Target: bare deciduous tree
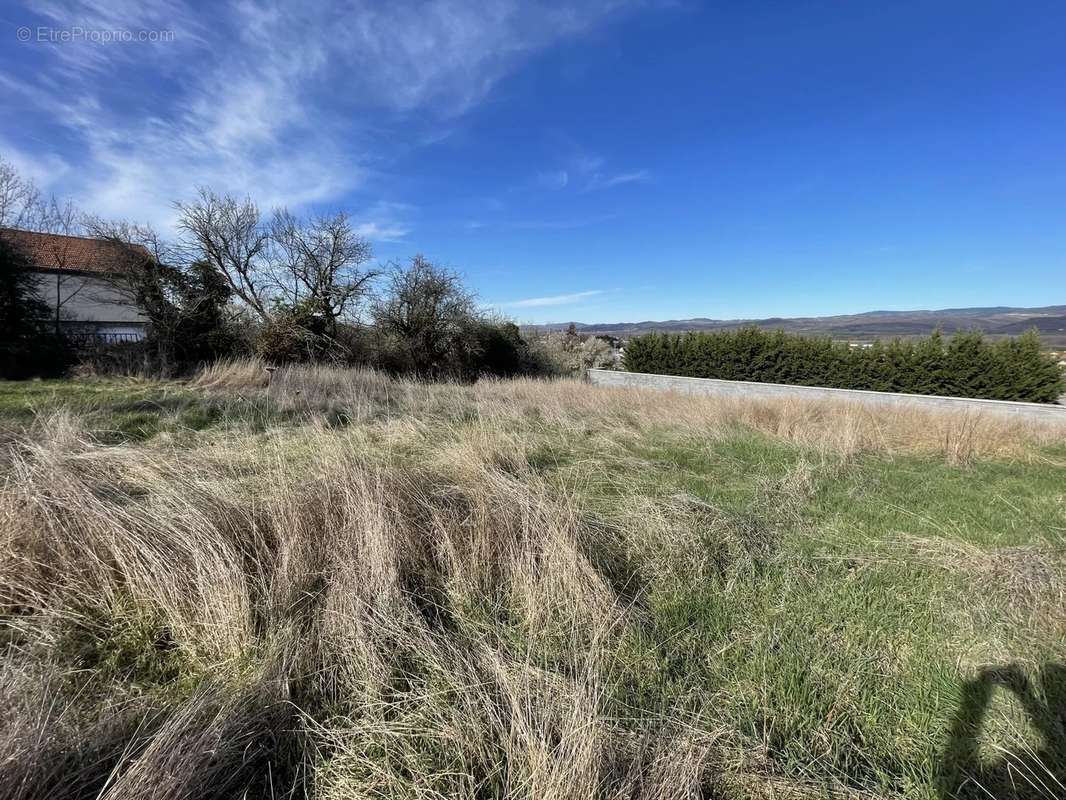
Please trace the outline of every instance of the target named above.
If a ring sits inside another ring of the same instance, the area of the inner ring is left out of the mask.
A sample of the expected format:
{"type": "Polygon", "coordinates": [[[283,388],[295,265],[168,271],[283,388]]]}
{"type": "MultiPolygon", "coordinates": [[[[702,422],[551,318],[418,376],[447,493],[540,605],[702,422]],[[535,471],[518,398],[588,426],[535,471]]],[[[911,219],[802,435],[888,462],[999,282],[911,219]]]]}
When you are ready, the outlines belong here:
{"type": "Polygon", "coordinates": [[[35,217],[41,210],[40,190],[33,181],[20,175],[12,164],[0,157],[0,228],[31,228],[35,217]]]}
{"type": "Polygon", "coordinates": [[[268,321],[276,303],[293,308],[300,306],[319,319],[327,333],[333,335],[339,320],[352,313],[366,295],[378,272],[367,267],[372,254],[369,242],[356,234],[347,215],[343,213],[300,219],[284,209],[275,212],[269,222],[265,222],[258,206],[249,198],[241,200],[203,188],[194,202],[177,204],[180,228],[193,258],[202,259],[224,276],[234,294],[262,319],[268,321]]]}
{"type": "Polygon", "coordinates": [[[268,225],[264,225],[259,208],[250,198],[240,200],[228,195],[219,195],[206,188],[200,188],[196,201],[175,204],[179,213],[178,228],[189,239],[188,244],[197,252],[197,257],[207,262],[224,276],[234,294],[264,320],[269,319],[269,296],[270,286],[268,258],[271,242],[271,233],[268,225]]]}
{"type": "Polygon", "coordinates": [[[14,166],[0,158],[0,227],[53,234],[44,240],[42,248],[46,260],[33,265],[53,270],[53,275],[40,283],[41,287],[55,292],[49,303],[52,308],[55,332],[59,334],[64,307],[83,291],[85,283],[79,272],[93,271],[98,265],[92,263],[94,250],[84,247],[80,237],[85,234],[81,212],[69,200],[61,203],[55,196],[45,200],[35,182],[20,175],[14,166]]]}
{"type": "Polygon", "coordinates": [[[140,224],[122,220],[108,220],[95,216],[86,215],[81,219],[87,236],[110,243],[113,247],[107,258],[111,267],[108,276],[117,288],[121,289],[135,281],[137,270],[148,264],[179,264],[184,252],[163,238],[151,225],[140,224]]]}
{"type": "Polygon", "coordinates": [[[366,267],[373,255],[369,241],[354,232],[347,214],[341,212],[328,216],[318,216],[300,220],[286,210],[278,210],[274,215],[271,225],[272,283],[284,301],[292,306],[309,304],[313,313],[323,316],[330,333],[335,331],[337,321],[351,313],[368,292],[372,281],[381,273],[366,267]]]}
{"type": "Polygon", "coordinates": [[[46,202],[38,200],[38,208],[30,217],[35,230],[56,235],[47,239],[45,247],[49,257],[47,265],[55,268],[54,281],[55,296],[54,309],[54,322],[56,333],[60,332],[63,309],[85,290],[86,282],[80,272],[94,272],[103,265],[95,263],[100,255],[99,250],[82,247],[81,237],[87,235],[83,214],[69,200],[61,203],[53,196],[46,202]]]}
{"type": "Polygon", "coordinates": [[[184,250],[170,244],[151,226],[122,221],[105,220],[98,217],[86,217],[84,223],[89,236],[107,243],[109,270],[99,273],[99,278],[108,289],[138,308],[147,319],[159,369],[166,375],[174,365],[175,352],[180,346],[178,339],[183,321],[186,278],[183,261],[184,250]]]}

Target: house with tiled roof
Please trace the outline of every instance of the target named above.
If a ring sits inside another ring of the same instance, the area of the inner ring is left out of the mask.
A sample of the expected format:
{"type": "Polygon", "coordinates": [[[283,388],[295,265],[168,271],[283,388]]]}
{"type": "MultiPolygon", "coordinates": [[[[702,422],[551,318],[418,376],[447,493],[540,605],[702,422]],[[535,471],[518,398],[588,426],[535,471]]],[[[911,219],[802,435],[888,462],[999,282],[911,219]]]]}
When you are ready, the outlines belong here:
{"type": "Polygon", "coordinates": [[[40,296],[53,311],[59,329],[72,336],[89,337],[104,341],[137,341],[145,336],[146,318],[130,297],[119,289],[112,277],[128,260],[131,253],[148,258],[148,252],[136,245],[132,248],[107,240],[3,228],[0,234],[25,254],[38,278],[40,296]]]}

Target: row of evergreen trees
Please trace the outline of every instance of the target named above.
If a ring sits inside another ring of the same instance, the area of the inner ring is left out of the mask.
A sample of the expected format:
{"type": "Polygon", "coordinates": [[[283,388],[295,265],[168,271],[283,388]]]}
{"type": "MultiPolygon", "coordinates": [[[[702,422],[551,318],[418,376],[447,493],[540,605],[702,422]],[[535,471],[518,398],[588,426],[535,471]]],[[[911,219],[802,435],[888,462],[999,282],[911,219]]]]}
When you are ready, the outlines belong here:
{"type": "Polygon", "coordinates": [[[628,371],[707,378],[978,398],[1053,403],[1066,389],[1063,373],[1054,360],[1042,352],[1037,332],[993,342],[985,339],[980,331],[959,332],[947,339],[938,331],[925,339],[876,342],[868,348],[854,348],[825,337],[807,337],[750,327],[727,332],[641,335],[630,340],[625,347],[624,365],[628,371]]]}

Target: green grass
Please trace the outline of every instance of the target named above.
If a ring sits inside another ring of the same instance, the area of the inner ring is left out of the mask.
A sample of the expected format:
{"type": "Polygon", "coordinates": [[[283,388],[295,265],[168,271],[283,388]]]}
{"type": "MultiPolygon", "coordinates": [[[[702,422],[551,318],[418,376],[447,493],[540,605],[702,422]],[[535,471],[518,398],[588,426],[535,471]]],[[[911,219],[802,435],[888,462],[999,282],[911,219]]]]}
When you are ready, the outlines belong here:
{"type": "Polygon", "coordinates": [[[831,531],[848,530],[843,535],[859,540],[888,538],[903,533],[915,536],[938,537],[991,547],[1018,546],[1037,543],[1061,546],[1066,530],[1062,529],[1064,488],[1062,462],[1050,455],[1045,463],[985,461],[965,466],[953,466],[930,459],[898,457],[890,461],[882,459],[863,459],[829,487],[817,511],[824,518],[823,526],[831,531]]]}
{"type": "Polygon", "coordinates": [[[233,430],[255,433],[304,419],[306,415],[280,409],[273,403],[234,397],[222,397],[190,386],[183,382],[111,378],[107,379],[66,380],[0,381],[0,428],[17,431],[22,430],[60,410],[72,412],[93,436],[107,444],[146,442],[162,434],[180,437],[210,429],[233,430]]]}
{"type": "Polygon", "coordinates": [[[1034,667],[1066,661],[1062,626],[1035,631],[1027,607],[1013,607],[1009,588],[968,563],[970,546],[992,554],[1004,548],[1039,548],[1058,556],[1066,533],[1066,467],[1052,448],[1035,461],[988,460],[953,466],[938,458],[868,454],[843,463],[826,463],[819,454],[741,429],[726,438],[646,436],[626,444],[633,460],[602,464],[600,472],[611,480],[590,485],[592,505],[605,509],[622,494],[640,493],[656,497],[692,496],[724,516],[731,531],[692,545],[706,549],[723,548],[722,538],[771,539],[771,550],[726,557],[730,571],[705,573],[698,581],[654,587],[647,596],[654,621],[653,633],[629,645],[624,701],[655,707],[707,692],[719,699],[718,709],[747,740],[764,743],[775,768],[796,779],[819,781],[832,774],[845,785],[916,797],[936,797],[950,743],[948,733],[960,703],[964,675],[972,664],[1021,662],[1034,667]],[[787,487],[787,477],[801,470],[813,476],[800,500],[787,487]]]}

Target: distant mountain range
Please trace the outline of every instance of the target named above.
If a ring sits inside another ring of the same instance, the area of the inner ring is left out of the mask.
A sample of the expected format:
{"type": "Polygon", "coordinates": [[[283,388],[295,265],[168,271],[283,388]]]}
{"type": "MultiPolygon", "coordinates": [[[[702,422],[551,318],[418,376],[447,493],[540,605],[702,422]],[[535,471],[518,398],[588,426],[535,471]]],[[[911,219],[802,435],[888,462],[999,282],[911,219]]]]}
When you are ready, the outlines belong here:
{"type": "MultiPolygon", "coordinates": [[[[997,307],[902,311],[881,310],[849,315],[813,317],[717,320],[706,318],[676,320],[609,323],[573,323],[581,333],[626,336],[655,331],[670,332],[727,330],[750,325],[808,335],[827,335],[837,339],[866,340],[927,335],[938,327],[948,334],[961,330],[977,328],[994,337],[1020,334],[1031,328],[1037,329],[1046,345],[1053,348],[1066,347],[1066,304],[1035,308],[997,307]]],[[[565,329],[569,323],[548,325],[552,329],[565,329]]]]}

